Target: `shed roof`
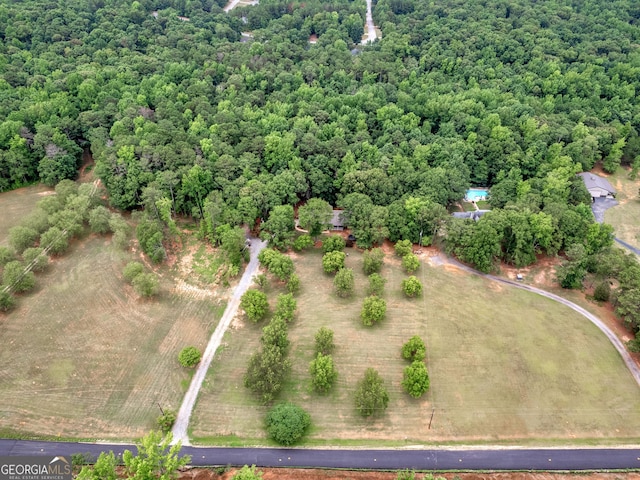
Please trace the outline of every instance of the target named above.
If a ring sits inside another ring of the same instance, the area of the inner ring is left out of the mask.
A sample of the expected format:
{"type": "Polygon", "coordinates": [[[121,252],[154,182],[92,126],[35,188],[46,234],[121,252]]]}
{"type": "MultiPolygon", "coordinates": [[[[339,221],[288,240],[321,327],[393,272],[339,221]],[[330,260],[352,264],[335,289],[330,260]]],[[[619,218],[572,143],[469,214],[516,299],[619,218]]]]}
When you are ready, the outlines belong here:
{"type": "Polygon", "coordinates": [[[616,192],[615,188],[610,184],[608,180],[604,178],[594,174],[590,172],[584,172],[577,175],[581,176],[587,189],[589,190],[593,188],[600,188],[609,192],[614,195],[616,192]]]}
{"type": "Polygon", "coordinates": [[[334,227],[344,227],[344,224],[342,216],[343,210],[335,210],[334,208],[331,223],[334,227]]]}

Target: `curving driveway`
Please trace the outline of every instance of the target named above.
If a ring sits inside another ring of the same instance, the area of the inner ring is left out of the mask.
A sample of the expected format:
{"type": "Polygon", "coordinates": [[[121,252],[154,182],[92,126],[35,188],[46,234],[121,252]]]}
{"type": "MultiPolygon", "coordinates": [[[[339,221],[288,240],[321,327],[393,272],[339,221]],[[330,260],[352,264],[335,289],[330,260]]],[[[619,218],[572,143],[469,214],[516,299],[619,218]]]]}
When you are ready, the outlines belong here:
{"type": "Polygon", "coordinates": [[[205,351],[202,359],[193,377],[182,403],[172,430],[175,444],[179,441],[184,445],[189,445],[189,440],[187,431],[190,418],[205,377],[216,351],[221,343],[223,336],[237,312],[241,298],[251,284],[252,278],[258,267],[258,255],[268,242],[253,238],[250,249],[251,253],[250,261],[233,293],[230,298],[224,313],[219,323],[211,337],[205,351]]]}

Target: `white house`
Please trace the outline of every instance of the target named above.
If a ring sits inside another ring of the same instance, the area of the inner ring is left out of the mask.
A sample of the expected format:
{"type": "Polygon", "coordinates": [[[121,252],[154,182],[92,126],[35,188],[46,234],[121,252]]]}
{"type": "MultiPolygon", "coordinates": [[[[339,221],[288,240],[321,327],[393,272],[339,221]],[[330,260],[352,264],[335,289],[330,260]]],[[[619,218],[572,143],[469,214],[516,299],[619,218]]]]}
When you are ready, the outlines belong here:
{"type": "Polygon", "coordinates": [[[604,178],[589,172],[584,172],[577,174],[582,178],[585,185],[592,197],[592,199],[599,198],[614,198],[617,192],[614,187],[604,178]]]}

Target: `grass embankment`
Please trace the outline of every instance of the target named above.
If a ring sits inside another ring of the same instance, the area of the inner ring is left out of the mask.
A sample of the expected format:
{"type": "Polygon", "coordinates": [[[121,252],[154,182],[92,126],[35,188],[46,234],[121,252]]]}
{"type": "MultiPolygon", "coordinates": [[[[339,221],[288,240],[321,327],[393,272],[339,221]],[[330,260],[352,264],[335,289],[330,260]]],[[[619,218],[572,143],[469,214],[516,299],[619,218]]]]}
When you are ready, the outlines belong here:
{"type": "Polygon", "coordinates": [[[75,242],[64,256],[53,261],[46,272],[37,275],[37,287],[33,293],[19,298],[18,307],[9,314],[0,315],[0,336],[2,343],[0,354],[0,431],[19,436],[75,438],[137,439],[156,426],[155,421],[162,408],[179,408],[190,374],[176,362],[180,349],[188,345],[204,348],[221,315],[220,300],[212,288],[202,289],[177,278],[178,269],[160,268],[160,294],[152,299],[141,299],[122,278],[122,269],[128,261],[140,259],[133,254],[114,249],[108,237],[91,236],[75,242]]]}
{"type": "MultiPolygon", "coordinates": [[[[279,399],[297,402],[310,412],[313,422],[307,445],[401,445],[436,442],[561,443],[594,443],[637,440],[640,423],[640,391],[616,351],[591,323],[572,311],[552,301],[524,291],[507,288],[450,268],[422,266],[418,274],[425,286],[423,297],[409,301],[400,292],[400,284],[405,275],[396,259],[388,257],[382,273],[386,280],[387,320],[369,329],[361,325],[359,314],[366,284],[360,253],[351,250],[346,265],[355,269],[357,293],[353,299],[338,299],[332,292],[332,278],[322,273],[319,251],[297,256],[296,267],[302,281],[297,318],[290,328],[292,375],[279,399]],[[313,356],[314,334],[322,325],[334,329],[337,348],[333,356],[340,375],[331,394],[322,397],[310,391],[308,365],[313,356]],[[415,333],[423,337],[427,344],[431,389],[423,398],[416,401],[403,392],[400,384],[405,363],[400,357],[400,346],[415,333]],[[355,413],[353,392],[366,367],[378,368],[388,387],[390,398],[389,408],[379,419],[364,420],[355,413]]],[[[192,419],[192,438],[230,444],[266,443],[263,424],[266,407],[260,406],[243,386],[242,379],[250,355],[257,350],[262,326],[238,321],[226,336],[223,350],[215,359],[192,419]]],[[[273,300],[279,291],[274,288],[268,293],[273,300]]]]}
{"type": "Polygon", "coordinates": [[[631,181],[628,176],[628,170],[620,168],[616,173],[607,178],[617,191],[616,199],[621,203],[605,212],[605,222],[611,224],[614,228],[617,237],[635,247],[640,249],[640,178],[631,181]]]}

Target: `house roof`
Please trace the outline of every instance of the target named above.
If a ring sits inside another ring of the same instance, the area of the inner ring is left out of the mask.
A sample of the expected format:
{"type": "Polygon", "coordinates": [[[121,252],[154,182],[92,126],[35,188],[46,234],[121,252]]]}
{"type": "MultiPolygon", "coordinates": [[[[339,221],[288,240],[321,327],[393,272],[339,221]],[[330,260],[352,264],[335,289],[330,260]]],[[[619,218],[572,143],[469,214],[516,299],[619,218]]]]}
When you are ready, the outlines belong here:
{"type": "Polygon", "coordinates": [[[331,223],[334,227],[344,227],[344,224],[342,216],[343,210],[333,210],[333,214],[332,218],[331,223]]]}
{"type": "Polygon", "coordinates": [[[577,175],[581,176],[587,189],[589,190],[593,188],[600,188],[609,192],[614,195],[616,192],[615,188],[604,178],[589,172],[584,172],[577,175]]]}

